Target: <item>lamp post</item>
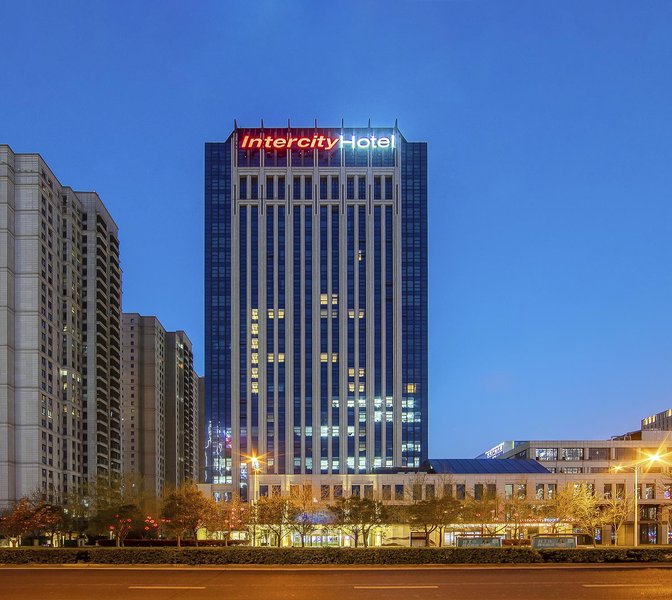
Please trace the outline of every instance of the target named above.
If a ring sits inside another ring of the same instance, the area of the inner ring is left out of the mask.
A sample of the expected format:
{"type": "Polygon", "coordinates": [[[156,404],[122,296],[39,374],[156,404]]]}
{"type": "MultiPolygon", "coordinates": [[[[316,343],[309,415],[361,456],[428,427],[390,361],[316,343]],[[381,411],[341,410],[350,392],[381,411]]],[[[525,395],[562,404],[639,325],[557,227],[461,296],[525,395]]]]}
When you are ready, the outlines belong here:
{"type": "Polygon", "coordinates": [[[642,464],[647,464],[648,467],[655,463],[660,461],[660,456],[656,454],[647,457],[628,466],[618,465],[612,468],[616,473],[625,470],[631,470],[634,475],[634,517],[633,521],[634,533],[634,545],[636,548],[639,544],[639,533],[638,529],[639,521],[639,475],[642,464]]]}

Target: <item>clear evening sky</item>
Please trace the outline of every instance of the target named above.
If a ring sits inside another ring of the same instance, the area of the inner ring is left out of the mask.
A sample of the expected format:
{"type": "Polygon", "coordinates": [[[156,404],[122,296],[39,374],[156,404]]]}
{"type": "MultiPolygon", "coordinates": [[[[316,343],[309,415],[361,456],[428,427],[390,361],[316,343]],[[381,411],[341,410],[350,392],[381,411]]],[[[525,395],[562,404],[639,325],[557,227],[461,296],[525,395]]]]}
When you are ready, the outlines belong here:
{"type": "Polygon", "coordinates": [[[194,343],[198,370],[203,374],[203,142],[225,140],[234,123],[255,127],[263,116],[265,124],[332,125],[392,125],[396,117],[406,138],[429,142],[430,456],[472,457],[503,439],[602,438],[637,428],[640,418],[672,406],[672,2],[592,1],[220,2],[4,2],[0,13],[0,140],[19,152],[40,152],[64,185],[98,191],[120,227],[125,310],[157,315],[167,329],[185,329],[194,343]]]}

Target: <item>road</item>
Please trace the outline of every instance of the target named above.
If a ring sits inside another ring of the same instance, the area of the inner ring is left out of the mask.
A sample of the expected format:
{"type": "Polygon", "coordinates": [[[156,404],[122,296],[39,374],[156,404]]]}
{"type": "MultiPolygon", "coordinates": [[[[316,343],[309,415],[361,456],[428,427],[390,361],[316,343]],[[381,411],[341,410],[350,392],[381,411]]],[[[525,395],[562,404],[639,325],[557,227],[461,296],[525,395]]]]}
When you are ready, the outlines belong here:
{"type": "Polygon", "coordinates": [[[34,598],[41,600],[156,600],[160,599],[201,600],[220,598],[228,600],[283,599],[338,600],[363,599],[408,600],[413,599],[490,600],[597,600],[672,599],[672,567],[584,566],[523,567],[519,566],[417,567],[412,568],[372,567],[141,567],[83,566],[0,566],[0,598],[7,600],[34,598]]]}

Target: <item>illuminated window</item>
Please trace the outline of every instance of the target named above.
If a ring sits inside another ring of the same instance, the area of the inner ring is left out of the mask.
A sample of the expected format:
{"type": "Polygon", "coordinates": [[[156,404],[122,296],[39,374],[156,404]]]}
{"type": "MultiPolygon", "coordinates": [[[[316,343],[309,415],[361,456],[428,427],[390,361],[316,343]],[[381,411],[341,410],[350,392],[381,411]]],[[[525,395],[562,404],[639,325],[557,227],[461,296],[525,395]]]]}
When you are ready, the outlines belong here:
{"type": "Polygon", "coordinates": [[[267,361],[270,363],[273,363],[274,361],[274,355],[273,353],[269,353],[267,357],[267,361]]]}
{"type": "Polygon", "coordinates": [[[326,353],[321,353],[320,358],[322,363],[323,362],[328,362],[328,354],[326,353]]]}
{"type": "Polygon", "coordinates": [[[414,383],[408,383],[406,387],[407,394],[408,393],[415,393],[416,391],[416,384],[414,383]]]}
{"type": "Polygon", "coordinates": [[[268,319],[274,319],[275,314],[274,313],[274,309],[268,309],[267,312],[268,319]]]}

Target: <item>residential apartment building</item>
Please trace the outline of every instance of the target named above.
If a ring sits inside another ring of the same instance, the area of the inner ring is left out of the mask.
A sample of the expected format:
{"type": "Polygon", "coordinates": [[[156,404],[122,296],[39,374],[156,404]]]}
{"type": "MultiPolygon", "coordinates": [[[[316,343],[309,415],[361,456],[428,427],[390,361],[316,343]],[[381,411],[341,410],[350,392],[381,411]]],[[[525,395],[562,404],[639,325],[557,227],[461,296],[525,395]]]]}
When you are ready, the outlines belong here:
{"type": "Polygon", "coordinates": [[[178,487],[187,480],[198,481],[198,402],[198,377],[194,370],[192,344],[184,331],[166,332],[166,484],[178,487]]]}
{"type": "Polygon", "coordinates": [[[121,280],[117,227],[98,196],[91,192],[77,192],[62,184],[39,154],[15,154],[8,145],[0,145],[0,506],[37,491],[52,500],[82,489],[89,480],[121,473],[120,394],[120,326],[121,280]]]}
{"type": "Polygon", "coordinates": [[[236,128],[225,142],[206,144],[205,173],[206,452],[205,481],[223,484],[246,497],[250,470],[260,468],[267,474],[357,474],[390,467],[419,467],[427,457],[428,378],[427,373],[427,148],[425,142],[408,142],[396,128],[236,128]]]}
{"type": "Polygon", "coordinates": [[[166,408],[166,331],[155,316],[142,316],[137,313],[123,313],[122,318],[122,375],[123,471],[140,479],[145,490],[160,497],[165,487],[166,459],[166,441],[165,432],[166,408]]]}
{"type": "Polygon", "coordinates": [[[197,376],[193,367],[193,354],[190,340],[183,331],[167,332],[155,316],[143,316],[137,313],[123,313],[123,424],[124,472],[136,475],[147,492],[159,497],[167,486],[177,486],[188,480],[198,480],[198,416],[199,404],[197,376]]]}

